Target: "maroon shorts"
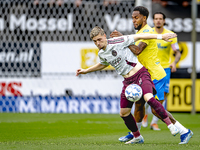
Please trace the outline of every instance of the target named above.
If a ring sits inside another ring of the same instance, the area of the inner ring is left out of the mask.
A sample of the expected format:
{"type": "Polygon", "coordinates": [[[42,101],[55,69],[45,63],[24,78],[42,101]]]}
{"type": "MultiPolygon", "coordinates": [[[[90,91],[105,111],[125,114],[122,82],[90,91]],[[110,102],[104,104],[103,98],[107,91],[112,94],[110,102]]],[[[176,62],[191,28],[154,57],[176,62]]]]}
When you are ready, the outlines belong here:
{"type": "Polygon", "coordinates": [[[123,108],[132,108],[133,102],[132,102],[128,100],[127,99],[125,95],[125,90],[127,86],[133,83],[136,84],[140,85],[142,89],[143,95],[147,94],[148,93],[152,93],[154,96],[156,93],[155,87],[151,79],[151,77],[149,73],[145,67],[142,67],[137,73],[130,77],[126,78],[124,78],[122,92],[121,91],[120,107],[123,108]]]}

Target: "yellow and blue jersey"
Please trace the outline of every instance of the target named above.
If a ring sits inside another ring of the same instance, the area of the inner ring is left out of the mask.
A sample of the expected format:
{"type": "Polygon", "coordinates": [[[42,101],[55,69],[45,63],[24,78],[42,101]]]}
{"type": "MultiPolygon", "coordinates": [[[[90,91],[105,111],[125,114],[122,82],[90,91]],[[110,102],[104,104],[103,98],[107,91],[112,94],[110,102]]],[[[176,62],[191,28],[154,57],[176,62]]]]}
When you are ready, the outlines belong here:
{"type": "MultiPolygon", "coordinates": [[[[149,74],[150,73],[152,80],[157,79],[155,80],[159,80],[165,77],[166,75],[166,74],[162,66],[161,65],[160,60],[158,58],[158,52],[157,43],[156,39],[152,39],[148,40],[137,40],[139,41],[135,42],[135,45],[137,45],[141,42],[143,42],[147,44],[147,47],[138,55],[138,59],[143,66],[148,69],[149,74]]],[[[153,34],[153,30],[147,23],[141,30],[136,33],[137,34],[144,33],[150,34],[148,33],[153,34]]]]}
{"type": "MultiPolygon", "coordinates": [[[[163,40],[155,40],[157,41],[158,53],[158,58],[160,59],[162,67],[165,68],[169,68],[171,59],[170,60],[170,55],[172,50],[176,50],[180,48],[179,47],[177,41],[177,37],[169,40],[172,40],[172,42],[167,42],[163,40]]],[[[175,33],[171,31],[164,28],[163,32],[160,34],[171,33],[175,33]]],[[[158,34],[155,29],[156,28],[153,28],[153,32],[154,34],[158,34]]]]}

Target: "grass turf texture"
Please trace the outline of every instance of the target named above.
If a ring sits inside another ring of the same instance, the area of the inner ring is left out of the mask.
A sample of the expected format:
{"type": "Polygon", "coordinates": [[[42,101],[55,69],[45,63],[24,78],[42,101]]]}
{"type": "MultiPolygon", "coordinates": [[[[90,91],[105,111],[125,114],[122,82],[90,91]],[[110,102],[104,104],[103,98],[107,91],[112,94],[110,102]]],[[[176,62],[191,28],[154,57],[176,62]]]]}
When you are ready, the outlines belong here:
{"type": "MultiPolygon", "coordinates": [[[[177,149],[186,150],[195,150],[200,149],[200,114],[193,115],[189,114],[181,113],[173,113],[174,117],[180,122],[184,125],[192,130],[194,134],[188,145],[179,145],[180,140],[178,135],[175,137],[172,136],[166,125],[159,120],[158,124],[162,131],[154,131],[150,130],[149,125],[146,129],[142,127],[141,132],[144,138],[145,142],[144,144],[130,145],[126,145],[118,141],[119,137],[127,134],[128,131],[125,126],[122,119],[120,118],[118,114],[31,114],[25,113],[21,114],[15,113],[0,113],[0,149],[3,150],[13,149],[22,150],[33,150],[31,149],[44,150],[46,149],[51,150],[73,149],[82,150],[113,150],[111,149],[118,150],[125,149],[144,150],[158,149],[161,150],[179,150],[177,149]]],[[[149,116],[149,122],[153,116],[149,116]]]]}

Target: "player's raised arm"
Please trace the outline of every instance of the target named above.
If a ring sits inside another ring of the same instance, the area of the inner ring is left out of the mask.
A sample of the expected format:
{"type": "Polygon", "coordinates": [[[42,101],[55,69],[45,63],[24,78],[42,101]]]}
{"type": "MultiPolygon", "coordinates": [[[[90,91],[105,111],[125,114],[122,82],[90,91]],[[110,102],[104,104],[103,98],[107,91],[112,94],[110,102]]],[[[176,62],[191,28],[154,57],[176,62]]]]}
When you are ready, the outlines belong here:
{"type": "Polygon", "coordinates": [[[136,41],[142,39],[157,39],[164,40],[168,42],[171,42],[171,40],[169,40],[169,39],[177,37],[178,36],[174,33],[167,33],[165,34],[134,34],[134,40],[136,41]]]}
{"type": "Polygon", "coordinates": [[[107,67],[108,66],[102,65],[104,64],[97,63],[97,64],[86,69],[81,69],[83,68],[77,69],[76,74],[77,77],[79,74],[87,74],[87,73],[96,71],[101,70],[107,67]]]}
{"type": "MultiPolygon", "coordinates": [[[[134,41],[136,41],[142,39],[157,39],[164,40],[168,42],[171,42],[171,40],[169,40],[169,39],[177,37],[178,36],[174,33],[159,34],[145,34],[141,33],[143,34],[133,34],[134,36],[134,41]]],[[[113,31],[110,35],[110,37],[118,37],[123,35],[118,31],[117,30],[113,31]]]]}

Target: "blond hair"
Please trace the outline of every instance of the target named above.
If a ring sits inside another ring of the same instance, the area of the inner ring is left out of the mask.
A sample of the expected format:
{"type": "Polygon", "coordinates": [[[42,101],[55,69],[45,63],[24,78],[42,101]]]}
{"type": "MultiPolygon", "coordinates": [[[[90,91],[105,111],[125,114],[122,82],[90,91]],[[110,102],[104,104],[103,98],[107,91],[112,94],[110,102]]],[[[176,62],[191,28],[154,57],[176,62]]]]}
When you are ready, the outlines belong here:
{"type": "Polygon", "coordinates": [[[99,26],[95,26],[91,31],[90,33],[90,37],[91,39],[96,36],[100,34],[100,35],[104,35],[105,34],[104,30],[100,27],[99,26]]]}

